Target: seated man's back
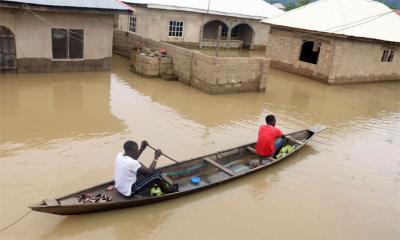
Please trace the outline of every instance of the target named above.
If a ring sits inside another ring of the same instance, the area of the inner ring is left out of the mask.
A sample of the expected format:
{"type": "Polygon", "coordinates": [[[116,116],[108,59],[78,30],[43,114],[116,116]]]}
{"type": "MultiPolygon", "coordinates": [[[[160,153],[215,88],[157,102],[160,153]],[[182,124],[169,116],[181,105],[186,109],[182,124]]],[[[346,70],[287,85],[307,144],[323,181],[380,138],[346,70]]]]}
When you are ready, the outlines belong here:
{"type": "Polygon", "coordinates": [[[283,145],[283,141],[276,144],[274,140],[278,139],[283,136],[281,130],[275,127],[275,123],[276,121],[274,116],[269,114],[266,118],[266,125],[262,125],[259,127],[257,144],[256,145],[256,153],[261,156],[273,156],[276,150],[278,150],[283,145]]]}
{"type": "Polygon", "coordinates": [[[156,182],[160,183],[162,180],[160,174],[155,172],[155,168],[158,160],[162,153],[161,150],[157,149],[154,154],[154,159],[151,164],[148,168],[142,164],[137,160],[140,156],[148,144],[147,141],[143,141],[139,150],[137,143],[129,140],[124,145],[124,152],[118,154],[115,161],[115,172],[114,176],[115,186],[118,191],[125,196],[129,197],[133,195],[148,185],[156,182]],[[137,176],[138,172],[145,177],[138,181],[137,176]]]}
{"type": "Polygon", "coordinates": [[[115,182],[115,186],[120,193],[126,196],[130,196],[131,195],[131,191],[132,185],[136,182],[138,169],[141,167],[141,164],[136,160],[129,156],[124,155],[124,153],[119,153],[116,158],[115,167],[115,177],[114,175],[115,182]]]}

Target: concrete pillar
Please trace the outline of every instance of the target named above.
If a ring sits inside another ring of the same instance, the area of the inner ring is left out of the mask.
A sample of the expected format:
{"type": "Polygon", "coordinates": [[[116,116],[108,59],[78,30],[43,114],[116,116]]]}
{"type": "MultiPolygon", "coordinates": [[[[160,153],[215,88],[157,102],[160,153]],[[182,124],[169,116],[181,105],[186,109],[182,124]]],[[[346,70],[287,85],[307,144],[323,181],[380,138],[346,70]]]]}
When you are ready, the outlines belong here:
{"type": "Polygon", "coordinates": [[[203,33],[204,25],[205,24],[201,25],[199,37],[199,48],[202,48],[202,44],[201,43],[203,39],[203,33]]]}
{"type": "Polygon", "coordinates": [[[260,69],[261,69],[259,78],[258,91],[261,92],[265,91],[267,86],[267,81],[269,73],[270,65],[270,60],[265,59],[260,62],[260,69]]]}
{"type": "Polygon", "coordinates": [[[252,30],[252,33],[250,45],[249,49],[252,50],[253,50],[253,45],[255,36],[255,32],[256,31],[252,30]]]}
{"type": "Polygon", "coordinates": [[[230,45],[231,36],[231,32],[232,28],[230,27],[228,27],[227,34],[227,40],[229,41],[227,49],[228,48],[229,50],[231,43],[230,45]]]}

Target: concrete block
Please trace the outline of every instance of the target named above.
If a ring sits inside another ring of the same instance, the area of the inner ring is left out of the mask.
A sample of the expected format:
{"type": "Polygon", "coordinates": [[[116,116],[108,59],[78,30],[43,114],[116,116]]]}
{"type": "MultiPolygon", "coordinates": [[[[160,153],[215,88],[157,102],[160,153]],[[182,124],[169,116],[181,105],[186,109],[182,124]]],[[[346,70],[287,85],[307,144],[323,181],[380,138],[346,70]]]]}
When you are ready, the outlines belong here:
{"type": "Polygon", "coordinates": [[[143,70],[142,72],[142,67],[138,65],[135,65],[134,68],[135,72],[139,74],[142,74],[143,70]]]}
{"type": "Polygon", "coordinates": [[[152,63],[150,64],[149,64],[151,69],[154,70],[158,70],[159,72],[160,66],[158,63],[152,63]]]}
{"type": "Polygon", "coordinates": [[[168,57],[161,57],[160,60],[160,64],[171,64],[172,62],[172,58],[168,57]]]}
{"type": "Polygon", "coordinates": [[[160,71],[149,68],[143,68],[143,70],[142,74],[146,76],[159,76],[159,72],[160,71]]]}

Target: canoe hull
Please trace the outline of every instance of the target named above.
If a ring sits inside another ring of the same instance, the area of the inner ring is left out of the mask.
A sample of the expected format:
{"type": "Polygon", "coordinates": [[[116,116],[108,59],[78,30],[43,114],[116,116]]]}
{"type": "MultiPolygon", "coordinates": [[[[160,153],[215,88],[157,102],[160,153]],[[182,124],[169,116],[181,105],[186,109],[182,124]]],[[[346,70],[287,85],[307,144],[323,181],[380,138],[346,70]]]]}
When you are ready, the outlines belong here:
{"type": "MultiPolygon", "coordinates": [[[[299,143],[299,144],[295,151],[280,159],[274,159],[273,161],[252,169],[250,169],[245,172],[232,176],[230,176],[212,183],[199,187],[168,194],[162,195],[158,197],[135,198],[121,198],[121,201],[114,201],[101,203],[81,204],[77,204],[73,203],[63,204],[63,200],[75,197],[83,193],[96,189],[105,189],[108,185],[113,185],[113,181],[107,182],[94,187],[90,188],[53,200],[54,204],[50,204],[45,200],[37,204],[30,206],[31,210],[47,213],[62,215],[73,215],[91,213],[133,207],[141,206],[156,203],[173,199],[184,196],[201,191],[221,185],[269,167],[287,158],[298,151],[312,139],[316,134],[325,129],[324,127],[320,127],[317,132],[313,132],[309,130],[304,130],[287,135],[294,137],[305,131],[310,132],[310,136],[299,143]]],[[[255,143],[250,143],[238,147],[225,150],[228,151],[238,149],[242,149],[254,147],[255,143]]],[[[183,163],[192,161],[198,159],[203,159],[213,155],[212,154],[181,162],[183,163]]],[[[172,164],[162,168],[167,169],[176,165],[172,164]]],[[[223,151],[216,153],[218,158],[218,154],[225,151],[223,151]]]]}

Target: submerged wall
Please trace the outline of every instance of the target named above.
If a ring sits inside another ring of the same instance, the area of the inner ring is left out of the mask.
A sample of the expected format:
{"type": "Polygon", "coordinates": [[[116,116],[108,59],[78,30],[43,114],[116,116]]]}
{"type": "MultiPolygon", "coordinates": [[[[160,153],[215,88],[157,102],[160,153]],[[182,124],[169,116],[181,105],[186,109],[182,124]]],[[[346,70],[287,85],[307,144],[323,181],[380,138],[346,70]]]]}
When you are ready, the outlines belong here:
{"type": "Polygon", "coordinates": [[[264,58],[232,57],[217,57],[209,56],[198,51],[187,49],[163,42],[156,41],[144,38],[133,33],[116,30],[114,30],[114,36],[113,49],[115,53],[120,53],[128,58],[138,44],[149,48],[156,49],[164,48],[172,59],[174,73],[180,82],[187,84],[209,93],[220,93],[250,91],[265,91],[269,67],[269,61],[264,58]]]}
{"type": "Polygon", "coordinates": [[[333,43],[330,39],[322,37],[313,37],[303,34],[303,35],[297,32],[293,32],[286,30],[277,29],[272,27],[268,36],[268,42],[266,50],[266,57],[271,59],[271,66],[286,71],[321,80],[328,82],[329,74],[333,53],[333,43]],[[305,62],[299,60],[300,53],[303,40],[312,40],[321,42],[320,55],[319,54],[318,64],[314,64],[305,62]]]}
{"type": "Polygon", "coordinates": [[[366,82],[377,81],[400,80],[400,43],[397,45],[385,44],[352,40],[336,40],[335,45],[335,52],[330,71],[329,80],[330,83],[347,83],[366,82]],[[386,49],[390,49],[395,50],[394,56],[392,62],[382,62],[383,51],[386,49]]]}
{"type": "Polygon", "coordinates": [[[0,8],[0,25],[9,28],[15,36],[17,67],[17,72],[45,72],[78,71],[111,70],[113,15],[109,14],[74,13],[62,12],[28,11],[16,9],[4,8],[0,8]],[[52,41],[51,28],[78,29],[83,29],[84,33],[83,40],[83,59],[53,59],[52,54],[52,41]]]}
{"type": "Polygon", "coordinates": [[[200,52],[196,52],[193,56],[191,85],[210,93],[220,93],[246,91],[265,91],[269,67],[269,60],[262,58],[230,57],[217,57],[209,56],[200,52]]]}
{"type": "Polygon", "coordinates": [[[313,33],[308,33],[291,29],[283,29],[276,27],[272,27],[268,36],[268,42],[266,50],[266,57],[271,59],[271,66],[286,71],[320,80],[330,84],[366,82],[375,81],[400,80],[400,44],[388,43],[381,41],[367,41],[329,36],[313,33]],[[309,41],[313,41],[321,43],[319,56],[317,64],[310,63],[299,60],[302,44],[304,40],[309,41]],[[384,49],[390,49],[395,51],[395,56],[391,62],[383,62],[382,57],[384,49]]]}

